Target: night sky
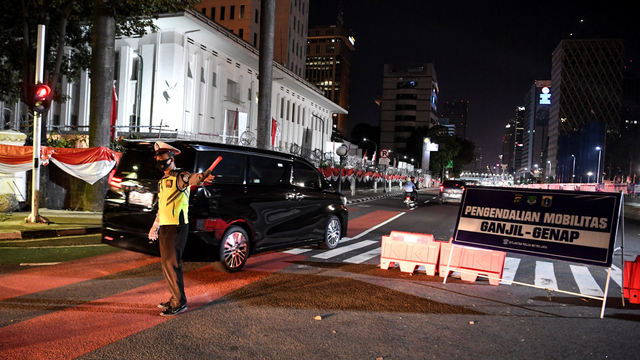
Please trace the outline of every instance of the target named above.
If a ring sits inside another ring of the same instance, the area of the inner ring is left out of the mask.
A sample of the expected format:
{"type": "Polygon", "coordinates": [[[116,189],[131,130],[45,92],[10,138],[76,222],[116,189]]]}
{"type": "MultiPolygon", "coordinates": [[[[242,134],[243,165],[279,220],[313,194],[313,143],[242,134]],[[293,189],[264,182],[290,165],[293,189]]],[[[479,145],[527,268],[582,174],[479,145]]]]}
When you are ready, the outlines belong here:
{"type": "MultiPolygon", "coordinates": [[[[349,29],[355,38],[355,52],[352,59],[349,116],[349,132],[355,124],[364,122],[379,126],[379,108],[374,101],[375,93],[382,93],[382,76],[384,63],[434,63],[439,87],[439,112],[446,101],[469,100],[467,137],[480,148],[484,164],[496,164],[501,151],[505,126],[514,116],[516,107],[523,105],[526,92],[537,79],[546,80],[551,78],[551,57],[553,51],[562,39],[617,38],[625,40],[627,66],[637,75],[637,64],[628,62],[638,58],[638,28],[637,12],[629,1],[488,1],[354,0],[343,0],[343,26],[349,29]]],[[[310,0],[309,27],[336,24],[339,0],[310,0]]]]}

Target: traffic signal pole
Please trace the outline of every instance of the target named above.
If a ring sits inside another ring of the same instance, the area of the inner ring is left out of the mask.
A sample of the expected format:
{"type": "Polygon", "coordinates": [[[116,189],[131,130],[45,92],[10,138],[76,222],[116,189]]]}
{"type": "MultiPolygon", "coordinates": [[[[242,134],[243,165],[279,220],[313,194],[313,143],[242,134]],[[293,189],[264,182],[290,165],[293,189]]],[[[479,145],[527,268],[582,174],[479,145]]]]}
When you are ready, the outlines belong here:
{"type": "MultiPolygon", "coordinates": [[[[40,174],[40,156],[41,128],[42,116],[40,112],[34,110],[33,137],[33,161],[32,182],[31,213],[24,221],[28,223],[47,223],[48,220],[39,215],[39,204],[40,174]]],[[[35,80],[35,84],[43,83],[44,73],[44,65],[45,37],[46,29],[45,25],[38,24],[37,50],[35,80]]]]}

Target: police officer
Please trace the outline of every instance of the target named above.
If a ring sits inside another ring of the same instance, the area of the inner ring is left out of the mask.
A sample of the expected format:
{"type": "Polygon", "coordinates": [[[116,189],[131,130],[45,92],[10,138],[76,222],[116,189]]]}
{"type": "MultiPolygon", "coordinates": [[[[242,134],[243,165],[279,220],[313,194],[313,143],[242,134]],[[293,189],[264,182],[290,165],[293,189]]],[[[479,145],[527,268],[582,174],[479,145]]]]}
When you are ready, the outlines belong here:
{"type": "Polygon", "coordinates": [[[148,236],[151,241],[159,240],[162,270],[172,296],[169,301],[157,305],[162,309],[161,316],[173,316],[185,311],[187,302],[185,294],[181,258],[186,244],[188,229],[189,185],[200,185],[204,179],[208,176],[214,165],[203,173],[194,174],[175,168],[175,156],[181,153],[178,149],[161,141],[154,143],[156,167],[165,174],[158,184],[158,210],[156,218],[148,236]]]}

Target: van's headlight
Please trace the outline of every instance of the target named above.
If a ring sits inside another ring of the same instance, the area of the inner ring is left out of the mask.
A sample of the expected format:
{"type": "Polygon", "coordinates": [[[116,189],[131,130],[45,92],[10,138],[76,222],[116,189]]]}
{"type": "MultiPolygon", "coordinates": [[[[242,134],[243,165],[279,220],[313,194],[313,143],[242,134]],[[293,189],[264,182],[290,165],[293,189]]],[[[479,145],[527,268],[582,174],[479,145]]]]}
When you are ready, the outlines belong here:
{"type": "Polygon", "coordinates": [[[345,207],[347,204],[347,198],[348,197],[344,196],[341,195],[340,197],[343,204],[345,207]]]}

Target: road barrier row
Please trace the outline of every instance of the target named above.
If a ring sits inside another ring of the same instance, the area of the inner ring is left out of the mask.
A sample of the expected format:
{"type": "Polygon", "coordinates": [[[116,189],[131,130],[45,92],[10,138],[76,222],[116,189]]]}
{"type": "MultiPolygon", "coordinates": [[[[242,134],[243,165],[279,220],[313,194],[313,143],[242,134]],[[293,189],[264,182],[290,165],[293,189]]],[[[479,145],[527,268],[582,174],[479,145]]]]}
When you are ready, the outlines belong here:
{"type": "Polygon", "coordinates": [[[424,266],[427,275],[434,276],[437,268],[440,277],[444,277],[455,271],[460,272],[462,281],[475,282],[479,274],[487,276],[491,285],[497,286],[502,278],[506,253],[501,251],[486,250],[462,246],[454,246],[450,243],[435,241],[432,234],[424,234],[392,231],[389,236],[382,236],[380,264],[381,269],[385,270],[397,263],[403,273],[413,273],[417,266],[424,266]],[[453,247],[453,254],[450,253],[453,247]]]}

